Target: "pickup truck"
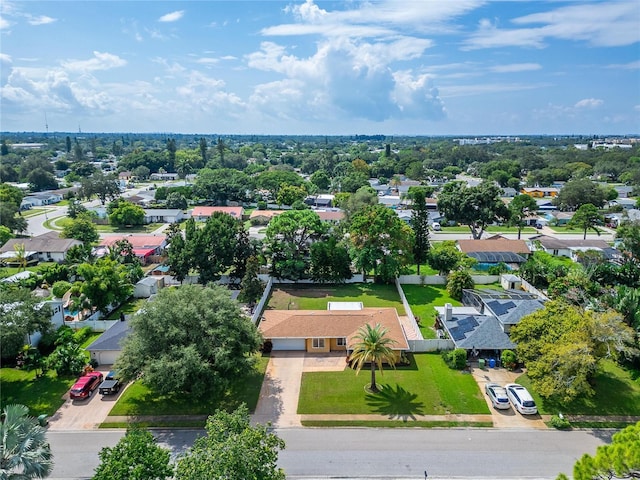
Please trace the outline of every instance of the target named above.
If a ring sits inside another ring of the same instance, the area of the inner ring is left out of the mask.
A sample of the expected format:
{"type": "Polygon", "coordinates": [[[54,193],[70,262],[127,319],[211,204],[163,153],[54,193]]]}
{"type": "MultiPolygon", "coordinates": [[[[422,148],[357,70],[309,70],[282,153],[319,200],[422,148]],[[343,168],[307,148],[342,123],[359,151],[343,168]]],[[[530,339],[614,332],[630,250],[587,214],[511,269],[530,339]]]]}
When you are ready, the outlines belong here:
{"type": "Polygon", "coordinates": [[[104,381],[100,384],[98,388],[101,395],[109,395],[118,393],[120,389],[121,385],[120,381],[116,377],[115,372],[110,371],[106,376],[104,381]]]}

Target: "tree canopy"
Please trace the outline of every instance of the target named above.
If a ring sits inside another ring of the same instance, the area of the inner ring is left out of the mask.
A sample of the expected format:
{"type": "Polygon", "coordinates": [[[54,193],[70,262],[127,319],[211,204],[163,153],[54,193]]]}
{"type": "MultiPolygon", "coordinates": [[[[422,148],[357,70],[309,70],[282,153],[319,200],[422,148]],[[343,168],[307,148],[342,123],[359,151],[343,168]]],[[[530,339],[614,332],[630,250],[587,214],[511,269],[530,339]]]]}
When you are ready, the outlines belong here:
{"type": "Polygon", "coordinates": [[[285,480],[285,472],[277,466],[278,452],[285,448],[285,442],[274,433],[269,432],[264,425],[251,426],[247,407],[243,405],[230,414],[220,410],[208,418],[205,429],[206,436],[197,438],[189,451],[178,460],[175,480],[285,480]]]}
{"type": "Polygon", "coordinates": [[[521,239],[521,231],[526,225],[525,220],[530,216],[536,213],[538,209],[538,205],[534,198],[529,195],[516,195],[509,204],[508,206],[510,213],[510,224],[516,226],[518,229],[518,239],[521,239]]]}
{"type": "Polygon", "coordinates": [[[366,363],[370,363],[371,381],[369,388],[374,393],[378,392],[375,375],[376,367],[382,372],[383,370],[383,363],[387,363],[393,367],[396,360],[395,353],[391,348],[396,342],[388,336],[388,330],[379,324],[374,325],[366,324],[360,328],[354,336],[355,341],[352,352],[349,357],[351,361],[355,362],[356,370],[357,375],[366,363]]]}
{"type": "Polygon", "coordinates": [[[452,182],[444,185],[441,192],[438,196],[438,210],[450,221],[454,221],[468,226],[474,239],[480,239],[486,227],[495,222],[509,220],[509,210],[500,198],[501,190],[494,183],[484,182],[477,186],[471,188],[464,182],[452,182]]]}
{"type": "Polygon", "coordinates": [[[567,181],[553,201],[553,203],[562,210],[568,210],[572,211],[576,210],[581,206],[585,204],[591,204],[599,208],[604,205],[607,195],[605,190],[593,181],[587,178],[578,178],[567,181]]]}
{"type": "Polygon", "coordinates": [[[225,392],[229,379],[242,375],[254,366],[254,354],[261,344],[261,338],[255,326],[241,312],[237,303],[230,298],[229,292],[226,288],[215,286],[184,285],[180,287],[162,289],[153,301],[146,304],[143,309],[130,320],[132,331],[124,343],[123,350],[116,367],[124,379],[133,379],[142,374],[142,380],[155,392],[162,394],[187,394],[196,399],[225,392]]]}
{"type": "Polygon", "coordinates": [[[604,218],[593,204],[585,203],[579,207],[569,222],[570,227],[580,228],[584,233],[583,239],[586,239],[587,231],[590,229],[594,230],[600,236],[600,230],[596,227],[604,223],[604,218]]]}

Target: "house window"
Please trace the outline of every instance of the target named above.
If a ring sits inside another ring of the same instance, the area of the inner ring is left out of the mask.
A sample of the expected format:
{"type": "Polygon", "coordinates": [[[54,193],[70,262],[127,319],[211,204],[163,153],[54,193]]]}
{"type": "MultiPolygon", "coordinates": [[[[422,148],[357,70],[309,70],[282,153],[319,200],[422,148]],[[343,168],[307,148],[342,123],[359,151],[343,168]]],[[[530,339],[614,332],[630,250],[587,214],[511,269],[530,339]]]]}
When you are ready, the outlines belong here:
{"type": "Polygon", "coordinates": [[[325,339],[323,338],[313,338],[312,341],[312,348],[316,349],[325,348],[325,339]]]}
{"type": "Polygon", "coordinates": [[[346,346],[346,338],[342,337],[344,338],[337,338],[337,340],[336,342],[337,346],[346,346]]]}

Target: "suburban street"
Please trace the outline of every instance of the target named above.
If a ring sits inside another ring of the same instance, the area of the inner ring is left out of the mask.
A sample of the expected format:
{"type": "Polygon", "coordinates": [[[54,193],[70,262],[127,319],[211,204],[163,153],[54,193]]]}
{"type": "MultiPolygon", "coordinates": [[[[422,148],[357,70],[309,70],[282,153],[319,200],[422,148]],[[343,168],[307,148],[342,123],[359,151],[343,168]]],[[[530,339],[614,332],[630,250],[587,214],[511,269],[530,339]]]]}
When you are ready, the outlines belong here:
{"type": "MultiPolygon", "coordinates": [[[[275,430],[286,442],[286,448],[280,455],[279,464],[291,479],[313,479],[330,478],[353,479],[423,479],[426,469],[429,478],[444,479],[462,478],[475,479],[554,479],[560,471],[571,474],[573,463],[585,453],[593,453],[598,446],[609,440],[612,431],[560,431],[468,429],[432,429],[292,428],[275,430]]],[[[114,446],[125,430],[93,430],[89,431],[49,431],[48,436],[55,457],[55,466],[50,479],[65,480],[90,478],[99,462],[98,453],[103,446],[114,446]]],[[[175,456],[184,451],[202,431],[198,430],[159,430],[153,430],[160,443],[171,448],[175,456]]]]}

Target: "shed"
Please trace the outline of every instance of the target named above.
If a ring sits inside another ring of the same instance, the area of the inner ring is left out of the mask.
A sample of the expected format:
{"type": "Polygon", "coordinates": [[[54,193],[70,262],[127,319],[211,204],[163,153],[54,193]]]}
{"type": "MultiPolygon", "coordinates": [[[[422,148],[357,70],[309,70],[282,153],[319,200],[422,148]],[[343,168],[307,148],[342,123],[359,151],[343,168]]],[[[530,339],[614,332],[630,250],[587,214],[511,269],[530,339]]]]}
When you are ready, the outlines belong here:
{"type": "Polygon", "coordinates": [[[522,283],[522,279],[516,275],[510,274],[501,274],[501,285],[503,289],[508,290],[517,290],[521,288],[522,283]]]}
{"type": "Polygon", "coordinates": [[[153,295],[158,293],[159,290],[164,287],[164,277],[158,276],[149,276],[145,277],[136,283],[134,291],[134,297],[139,298],[148,298],[153,295]]]}

